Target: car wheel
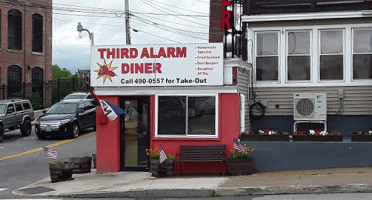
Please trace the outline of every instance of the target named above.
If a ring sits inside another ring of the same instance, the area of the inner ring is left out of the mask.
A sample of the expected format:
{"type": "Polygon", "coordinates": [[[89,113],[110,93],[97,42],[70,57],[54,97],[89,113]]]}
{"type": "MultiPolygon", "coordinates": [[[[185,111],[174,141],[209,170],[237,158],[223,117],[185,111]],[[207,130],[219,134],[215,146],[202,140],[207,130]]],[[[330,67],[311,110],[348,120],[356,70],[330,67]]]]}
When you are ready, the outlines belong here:
{"type": "Polygon", "coordinates": [[[29,136],[31,133],[32,128],[31,123],[29,119],[25,119],[20,129],[22,136],[29,136]]]}
{"type": "Polygon", "coordinates": [[[77,123],[74,123],[72,127],[71,133],[71,137],[73,138],[77,138],[78,137],[80,132],[79,127],[77,123]]]}
{"type": "Polygon", "coordinates": [[[35,125],[35,130],[37,137],[41,140],[45,139],[46,137],[45,136],[41,134],[40,130],[38,128],[37,129],[35,125]]]}
{"type": "Polygon", "coordinates": [[[0,141],[1,143],[4,139],[4,130],[3,125],[0,125],[0,141]]]}
{"type": "Polygon", "coordinates": [[[12,131],[15,130],[15,127],[9,127],[8,129],[12,131]]]}

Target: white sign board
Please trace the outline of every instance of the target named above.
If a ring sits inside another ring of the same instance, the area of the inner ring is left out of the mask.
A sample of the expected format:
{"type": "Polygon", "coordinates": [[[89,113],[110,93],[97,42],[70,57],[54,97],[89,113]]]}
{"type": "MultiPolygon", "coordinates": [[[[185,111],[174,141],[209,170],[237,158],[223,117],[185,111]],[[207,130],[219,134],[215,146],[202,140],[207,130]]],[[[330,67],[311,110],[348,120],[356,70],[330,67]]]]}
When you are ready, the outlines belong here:
{"type": "Polygon", "coordinates": [[[91,85],[94,86],[192,86],[215,85],[223,85],[223,43],[209,43],[207,44],[162,45],[144,45],[106,46],[91,46],[91,85]]]}

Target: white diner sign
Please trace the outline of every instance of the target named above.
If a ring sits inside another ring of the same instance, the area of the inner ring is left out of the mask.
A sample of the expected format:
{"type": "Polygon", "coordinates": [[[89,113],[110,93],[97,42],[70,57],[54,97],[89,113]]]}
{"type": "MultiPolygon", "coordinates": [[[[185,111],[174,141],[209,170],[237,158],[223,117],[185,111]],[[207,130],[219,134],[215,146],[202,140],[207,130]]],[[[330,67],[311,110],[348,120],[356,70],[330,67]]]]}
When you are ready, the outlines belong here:
{"type": "Polygon", "coordinates": [[[150,45],[98,46],[91,46],[91,85],[94,86],[191,86],[214,85],[223,85],[223,43],[208,43],[206,44],[193,44],[171,45],[150,45]]]}

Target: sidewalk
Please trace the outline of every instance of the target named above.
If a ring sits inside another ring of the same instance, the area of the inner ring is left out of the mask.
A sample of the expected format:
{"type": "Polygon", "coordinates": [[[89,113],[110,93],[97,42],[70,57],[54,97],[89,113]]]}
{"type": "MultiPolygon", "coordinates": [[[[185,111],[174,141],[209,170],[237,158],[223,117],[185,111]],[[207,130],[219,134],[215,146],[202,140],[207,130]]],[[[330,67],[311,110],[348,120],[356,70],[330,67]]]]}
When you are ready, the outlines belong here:
{"type": "Polygon", "coordinates": [[[188,197],[201,197],[224,196],[247,195],[282,194],[330,193],[355,192],[372,192],[372,168],[339,168],[335,169],[306,170],[252,173],[252,175],[236,176],[177,176],[165,178],[153,178],[149,172],[123,172],[104,174],[96,174],[95,169],[90,173],[73,175],[74,180],[52,183],[49,177],[35,183],[16,190],[12,191],[14,195],[27,195],[44,196],[86,198],[101,198],[105,197],[120,198],[129,198],[188,197]]]}

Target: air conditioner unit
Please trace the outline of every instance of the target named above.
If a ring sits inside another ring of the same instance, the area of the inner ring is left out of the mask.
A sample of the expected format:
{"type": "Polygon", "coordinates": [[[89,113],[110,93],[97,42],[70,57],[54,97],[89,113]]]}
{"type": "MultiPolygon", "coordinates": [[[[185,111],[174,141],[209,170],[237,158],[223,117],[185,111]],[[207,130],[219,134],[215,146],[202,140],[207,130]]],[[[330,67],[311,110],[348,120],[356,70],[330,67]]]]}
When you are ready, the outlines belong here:
{"type": "Polygon", "coordinates": [[[295,93],[294,96],[294,120],[297,121],[326,121],[327,117],[327,97],[326,93],[295,93]]]}

